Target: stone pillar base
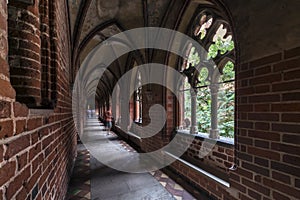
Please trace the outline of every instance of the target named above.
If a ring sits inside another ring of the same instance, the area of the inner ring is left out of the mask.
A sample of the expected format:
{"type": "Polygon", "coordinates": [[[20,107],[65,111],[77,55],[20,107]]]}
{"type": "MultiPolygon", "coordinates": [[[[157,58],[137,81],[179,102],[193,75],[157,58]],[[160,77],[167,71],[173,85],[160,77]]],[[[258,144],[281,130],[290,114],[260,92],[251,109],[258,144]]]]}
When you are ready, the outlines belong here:
{"type": "Polygon", "coordinates": [[[197,134],[198,132],[198,127],[196,126],[191,126],[190,129],[190,134],[197,134]]]}
{"type": "Polygon", "coordinates": [[[219,130],[217,129],[210,129],[210,133],[209,137],[213,139],[219,139],[220,138],[219,134],[219,130]]]}

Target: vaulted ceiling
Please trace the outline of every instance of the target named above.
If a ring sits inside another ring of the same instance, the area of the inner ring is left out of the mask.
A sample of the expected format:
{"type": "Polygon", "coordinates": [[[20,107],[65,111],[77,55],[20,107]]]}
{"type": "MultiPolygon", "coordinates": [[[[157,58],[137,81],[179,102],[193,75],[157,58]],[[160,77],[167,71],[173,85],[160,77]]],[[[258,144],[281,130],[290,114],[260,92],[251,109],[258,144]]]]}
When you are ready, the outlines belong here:
{"type": "MultiPolygon", "coordinates": [[[[247,1],[235,0],[107,0],[68,0],[72,42],[73,67],[78,68],[86,57],[92,50],[96,46],[111,36],[124,31],[140,27],[163,27],[177,30],[185,32],[194,12],[199,4],[211,5],[216,2],[224,6],[224,10],[228,11],[232,17],[232,23],[235,36],[238,42],[236,46],[239,52],[239,59],[245,61],[264,56],[269,55],[275,52],[295,46],[300,43],[300,23],[299,18],[300,0],[291,0],[287,1],[281,0],[251,0],[247,1]]],[[[106,87],[113,84],[126,68],[130,55],[123,55],[110,65],[111,72],[106,73],[106,78],[102,81],[103,85],[97,88],[106,87]],[[110,83],[103,83],[110,79],[110,83]]],[[[145,52],[141,51],[140,54],[143,60],[147,59],[145,52]]],[[[114,53],[115,49],[111,48],[111,53],[114,53]]]]}
{"type": "MultiPolygon", "coordinates": [[[[73,65],[79,67],[89,53],[99,44],[108,38],[123,31],[141,27],[153,26],[156,27],[161,26],[171,2],[171,0],[108,0],[110,1],[102,0],[68,0],[69,7],[69,11],[73,50],[73,65]]],[[[103,85],[103,88],[111,87],[124,72],[129,61],[132,56],[128,54],[119,58],[109,66],[110,70],[104,73],[102,78],[99,83],[99,90],[103,85]]],[[[114,54],[115,49],[112,47],[109,51],[114,54]]]]}

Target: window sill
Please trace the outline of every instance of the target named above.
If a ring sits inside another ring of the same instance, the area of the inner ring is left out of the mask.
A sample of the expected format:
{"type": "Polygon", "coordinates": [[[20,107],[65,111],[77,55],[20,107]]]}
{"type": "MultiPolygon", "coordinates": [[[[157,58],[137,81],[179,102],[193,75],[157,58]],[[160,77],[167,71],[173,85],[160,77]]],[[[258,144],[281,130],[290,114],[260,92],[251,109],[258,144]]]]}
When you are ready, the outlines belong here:
{"type": "Polygon", "coordinates": [[[190,134],[189,130],[177,130],[177,133],[182,134],[193,137],[195,137],[202,140],[207,139],[205,140],[217,141],[217,144],[223,146],[221,145],[229,146],[227,145],[232,146],[234,145],[234,138],[230,138],[222,137],[221,135],[220,139],[215,139],[209,138],[209,135],[207,134],[202,133],[194,134],[190,134]]]}
{"type": "MultiPolygon", "coordinates": [[[[128,131],[127,132],[123,131],[124,133],[135,138],[136,138],[141,141],[143,139],[141,137],[136,134],[132,132],[128,131]]],[[[120,126],[116,125],[114,126],[120,130],[122,130],[120,126]]]]}
{"type": "Polygon", "coordinates": [[[140,140],[141,142],[142,138],[141,137],[132,132],[129,132],[128,130],[127,134],[140,140]]]}
{"type": "Polygon", "coordinates": [[[230,183],[210,173],[190,163],[170,153],[165,151],[165,154],[173,158],[187,166],[195,170],[201,174],[212,179],[223,186],[227,187],[225,188],[230,188],[230,183]]]}
{"type": "Polygon", "coordinates": [[[29,116],[43,116],[48,117],[55,112],[54,111],[53,109],[29,109],[29,116]]]}

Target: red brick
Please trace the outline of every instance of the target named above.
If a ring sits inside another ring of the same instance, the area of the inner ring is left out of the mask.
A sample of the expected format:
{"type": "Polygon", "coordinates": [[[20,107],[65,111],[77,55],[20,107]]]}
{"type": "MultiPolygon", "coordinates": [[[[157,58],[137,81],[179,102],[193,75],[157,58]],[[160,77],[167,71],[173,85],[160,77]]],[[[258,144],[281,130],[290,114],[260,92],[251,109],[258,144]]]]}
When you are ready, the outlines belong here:
{"type": "Polygon", "coordinates": [[[16,199],[27,199],[27,192],[25,188],[23,187],[20,192],[16,195],[16,199]]]}
{"type": "Polygon", "coordinates": [[[271,146],[272,149],[275,150],[282,152],[293,154],[300,155],[300,146],[296,146],[288,145],[280,143],[272,143],[271,146]]]}
{"type": "Polygon", "coordinates": [[[299,166],[300,164],[300,157],[295,156],[291,155],[284,155],[283,158],[283,162],[288,163],[286,164],[291,164],[297,166],[299,166]]]}
{"type": "Polygon", "coordinates": [[[256,104],[258,105],[254,105],[254,111],[257,112],[269,112],[271,109],[271,105],[269,104],[256,104]]]}
{"type": "MultiPolygon", "coordinates": [[[[28,85],[26,85],[26,86],[22,84],[23,85],[14,85],[15,91],[16,89],[17,96],[17,100],[23,99],[21,100],[25,99],[26,95],[28,99],[27,101],[31,100],[31,102],[34,97],[35,101],[37,99],[40,99],[40,91],[39,87],[34,88],[28,85]],[[22,95],[22,96],[20,95],[21,93],[22,95]],[[19,97],[20,96],[22,97],[19,97]]],[[[30,103],[30,102],[28,102],[27,106],[30,103]]],[[[25,101],[23,101],[21,101],[23,102],[25,101]]],[[[33,102],[35,103],[37,102],[33,102]]],[[[31,103],[33,104],[32,102],[31,103]]]]}
{"type": "Polygon", "coordinates": [[[248,136],[252,138],[261,139],[263,139],[273,141],[280,141],[280,134],[275,132],[259,131],[255,131],[249,130],[248,132],[248,136]]]}
{"type": "Polygon", "coordinates": [[[282,55],[283,54],[280,53],[276,54],[264,57],[254,61],[250,62],[250,68],[256,68],[256,67],[268,64],[274,63],[280,61],[282,59],[282,55]]]}
{"type": "Polygon", "coordinates": [[[290,200],[290,198],[284,195],[282,195],[282,194],[275,191],[273,191],[273,196],[274,200],[290,200]]]}
{"type": "Polygon", "coordinates": [[[8,199],[12,199],[12,198],[16,193],[23,185],[30,176],[30,167],[28,167],[24,170],[11,182],[7,188],[6,193],[6,198],[8,199]]]}
{"type": "Polygon", "coordinates": [[[295,58],[297,59],[294,59],[286,61],[281,62],[277,64],[275,64],[273,68],[274,72],[289,70],[296,68],[298,68],[300,64],[300,60],[299,58],[295,58]]]}
{"type": "Polygon", "coordinates": [[[300,103],[281,103],[279,104],[272,104],[272,106],[271,107],[273,112],[300,112],[300,103]]]}
{"type": "Polygon", "coordinates": [[[244,88],[240,88],[235,92],[239,95],[237,96],[242,96],[249,95],[254,93],[254,88],[252,87],[248,87],[244,88]]]}
{"type": "Polygon", "coordinates": [[[8,159],[12,157],[29,146],[30,144],[30,136],[28,135],[24,136],[22,136],[12,141],[8,144],[7,145],[7,150],[5,156],[6,159],[8,159]]]}
{"type": "Polygon", "coordinates": [[[268,95],[260,95],[250,96],[249,99],[249,103],[267,103],[276,102],[280,102],[280,95],[275,94],[272,94],[268,95]]]}
{"type": "Polygon", "coordinates": [[[234,156],[234,150],[232,149],[226,149],[225,151],[226,155],[233,156],[234,156]]]}
{"type": "Polygon", "coordinates": [[[54,139],[50,136],[48,137],[44,139],[43,138],[42,144],[42,148],[45,149],[48,147],[53,140],[54,139]]]}
{"type": "Polygon", "coordinates": [[[0,96],[6,97],[8,98],[15,99],[16,95],[15,91],[12,87],[10,83],[4,80],[0,79],[0,86],[1,84],[0,91],[0,96]]]}
{"type": "Polygon", "coordinates": [[[255,157],[254,161],[255,163],[255,164],[265,167],[269,167],[269,160],[261,158],[255,157]]]}
{"type": "Polygon", "coordinates": [[[34,145],[39,141],[40,137],[38,132],[35,132],[31,134],[31,145],[34,145]]]}
{"type": "Polygon", "coordinates": [[[37,129],[37,128],[42,126],[42,119],[40,118],[31,118],[33,119],[29,119],[27,122],[27,130],[30,131],[36,129],[37,129]]]}
{"type": "Polygon", "coordinates": [[[8,121],[4,121],[0,122],[0,139],[7,138],[13,136],[13,127],[14,129],[13,121],[11,120],[6,120],[8,121]]]}
{"type": "Polygon", "coordinates": [[[299,146],[300,142],[300,136],[298,135],[284,134],[283,137],[283,142],[293,144],[298,144],[299,146]]]}
{"type": "Polygon", "coordinates": [[[282,163],[273,161],[271,161],[271,168],[275,170],[277,170],[281,172],[288,173],[286,174],[294,175],[298,177],[300,177],[300,168],[298,167],[291,166],[287,164],[282,163]]]}
{"type": "Polygon", "coordinates": [[[17,117],[27,117],[29,113],[27,106],[23,104],[17,102],[15,103],[14,104],[14,116],[17,117]]]}
{"type": "Polygon", "coordinates": [[[253,199],[247,196],[245,196],[245,195],[240,193],[239,195],[240,195],[239,199],[244,200],[253,200],[253,199]]]}
{"type": "Polygon", "coordinates": [[[231,187],[232,187],[238,190],[239,191],[243,192],[244,194],[246,191],[246,187],[239,183],[234,182],[236,181],[231,181],[231,187]]]}
{"type": "Polygon", "coordinates": [[[248,192],[249,196],[250,196],[255,199],[261,199],[261,195],[258,193],[250,189],[248,189],[248,192]]]}
{"type": "Polygon", "coordinates": [[[254,146],[257,147],[268,149],[270,148],[270,142],[269,141],[261,140],[255,140],[254,146]]]}
{"type": "Polygon", "coordinates": [[[279,121],[279,114],[273,113],[249,113],[248,115],[248,119],[250,120],[261,121],[279,121]]]}
{"type": "Polygon", "coordinates": [[[254,78],[250,80],[250,85],[254,85],[265,84],[270,83],[277,82],[281,81],[282,77],[282,75],[280,74],[270,74],[263,76],[254,78]]]}
{"type": "Polygon", "coordinates": [[[211,153],[215,156],[224,160],[227,160],[227,156],[224,154],[216,152],[211,153]]]}
{"type": "Polygon", "coordinates": [[[300,53],[300,47],[298,47],[288,50],[287,49],[284,53],[284,58],[286,59],[294,57],[299,57],[300,53]]]}
{"type": "Polygon", "coordinates": [[[0,185],[2,185],[12,178],[15,174],[16,166],[16,162],[14,161],[10,162],[9,162],[3,165],[0,169],[0,185]]]}
{"type": "Polygon", "coordinates": [[[260,183],[262,183],[262,176],[260,175],[255,175],[255,179],[254,177],[255,182],[260,183]]]}
{"type": "Polygon", "coordinates": [[[258,94],[263,93],[265,93],[263,94],[267,93],[271,91],[271,89],[270,85],[259,85],[261,86],[257,86],[254,88],[254,92],[258,94]]]}
{"type": "Polygon", "coordinates": [[[253,105],[251,104],[249,105],[240,105],[238,106],[238,110],[241,112],[249,112],[253,111],[253,105]]]}
{"type": "Polygon", "coordinates": [[[242,184],[253,189],[254,190],[259,192],[267,196],[271,195],[270,194],[270,189],[267,188],[261,185],[251,181],[243,178],[242,180],[242,184]]]}
{"type": "Polygon", "coordinates": [[[271,151],[257,148],[253,147],[248,147],[248,153],[252,155],[259,156],[261,157],[270,159],[275,160],[280,160],[280,154],[276,152],[271,151]]]}
{"type": "Polygon", "coordinates": [[[37,172],[35,171],[41,168],[41,166],[40,168],[42,161],[43,163],[43,158],[44,158],[41,152],[36,158],[35,156],[35,159],[31,161],[32,165],[32,173],[37,172]]]}
{"type": "Polygon", "coordinates": [[[253,177],[253,173],[244,169],[239,167],[238,169],[237,167],[237,174],[239,174],[241,176],[245,177],[249,179],[252,179],[253,177]]]}
{"type": "Polygon", "coordinates": [[[252,171],[265,176],[269,176],[270,172],[270,170],[263,167],[254,165],[246,162],[243,162],[242,165],[242,167],[250,171],[252,171]]]}
{"type": "Polygon", "coordinates": [[[253,144],[253,139],[251,138],[238,136],[238,141],[240,144],[244,144],[251,145],[253,144]]]}
{"type": "Polygon", "coordinates": [[[38,178],[41,176],[41,169],[38,169],[29,179],[25,184],[25,187],[27,191],[31,191],[36,183],[37,183],[38,178]]]}
{"type": "MultiPolygon", "coordinates": [[[[300,70],[295,70],[293,71],[285,72],[284,75],[284,80],[289,81],[287,80],[291,80],[300,79],[300,70]]],[[[300,67],[300,62],[299,65],[300,67]]]]}
{"type": "Polygon", "coordinates": [[[285,193],[288,191],[288,194],[294,197],[298,198],[300,195],[300,190],[297,190],[292,187],[282,184],[278,182],[276,182],[267,178],[264,178],[263,181],[263,183],[267,186],[279,191],[285,193]]]}
{"type": "MultiPolygon", "coordinates": [[[[9,77],[9,70],[7,61],[5,60],[0,56],[0,73],[7,77],[9,77]]],[[[0,25],[1,27],[1,22],[0,25]]],[[[1,16],[0,18],[1,20],[1,16]]]]}
{"type": "Polygon", "coordinates": [[[282,117],[282,122],[300,122],[300,114],[296,113],[283,113],[281,119],[282,117]]]}
{"type": "Polygon", "coordinates": [[[266,131],[270,130],[270,124],[268,123],[260,122],[256,122],[255,125],[255,130],[264,130],[266,131]]]}
{"type": "Polygon", "coordinates": [[[29,152],[29,159],[32,160],[33,160],[34,157],[38,155],[41,151],[41,143],[39,143],[37,144],[30,149],[29,152]]]}
{"type": "Polygon", "coordinates": [[[255,74],[255,76],[268,74],[271,73],[272,69],[271,70],[271,66],[264,66],[266,67],[256,68],[255,71],[254,76],[255,74]]]}
{"type": "Polygon", "coordinates": [[[28,161],[28,152],[24,152],[26,153],[21,154],[23,155],[17,156],[17,163],[18,169],[19,171],[25,167],[27,165],[28,161]]]}
{"type": "Polygon", "coordinates": [[[24,119],[25,120],[20,120],[16,121],[16,131],[15,135],[21,134],[22,133],[26,131],[26,120],[24,119]]]}
{"type": "Polygon", "coordinates": [[[38,131],[39,138],[43,138],[48,136],[50,132],[49,133],[49,129],[50,128],[46,127],[41,129],[38,131]]]}
{"type": "Polygon", "coordinates": [[[0,164],[3,160],[4,156],[4,149],[3,145],[0,145],[0,164]]]}
{"type": "Polygon", "coordinates": [[[248,71],[243,71],[237,74],[238,81],[239,80],[241,80],[247,78],[255,76],[254,75],[254,71],[252,70],[246,70],[248,71]]]}
{"type": "MultiPolygon", "coordinates": [[[[18,77],[12,76],[13,78],[11,82],[12,84],[16,89],[18,87],[23,88],[21,87],[28,88],[40,88],[41,86],[41,80],[35,78],[36,75],[32,73],[31,74],[29,70],[25,70],[27,71],[27,74],[23,74],[23,76],[22,77],[18,77]]],[[[27,88],[27,91],[35,91],[33,90],[28,90],[27,88]]]]}
{"type": "Polygon", "coordinates": [[[286,92],[290,91],[299,90],[300,88],[300,81],[291,81],[287,82],[284,82],[273,84],[272,89],[273,92],[286,92]]]}
{"type": "Polygon", "coordinates": [[[291,92],[293,93],[288,93],[282,94],[282,100],[285,101],[299,101],[300,99],[300,92],[291,92]]]}
{"type": "Polygon", "coordinates": [[[272,131],[275,131],[287,133],[299,133],[300,127],[300,125],[286,124],[272,124],[272,131]]]}
{"type": "Polygon", "coordinates": [[[295,179],[295,187],[296,187],[300,188],[300,179],[295,179]]]}
{"type": "Polygon", "coordinates": [[[291,181],[290,177],[281,173],[274,171],[272,173],[272,178],[277,180],[283,183],[290,184],[291,182],[291,181]]]}
{"type": "Polygon", "coordinates": [[[11,116],[11,103],[9,102],[0,100],[0,119],[3,118],[10,118],[11,116]]]}
{"type": "Polygon", "coordinates": [[[242,63],[238,66],[240,67],[237,67],[237,69],[243,71],[248,70],[249,66],[249,65],[248,61],[247,63],[242,63]]]}

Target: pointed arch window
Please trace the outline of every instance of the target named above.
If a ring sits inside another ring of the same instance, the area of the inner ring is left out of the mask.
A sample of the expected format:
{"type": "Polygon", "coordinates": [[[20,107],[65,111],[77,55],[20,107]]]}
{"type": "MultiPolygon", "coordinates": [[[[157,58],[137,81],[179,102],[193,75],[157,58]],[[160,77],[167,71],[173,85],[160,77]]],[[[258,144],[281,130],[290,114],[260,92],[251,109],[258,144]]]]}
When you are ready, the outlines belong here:
{"type": "Polygon", "coordinates": [[[205,10],[199,11],[193,22],[189,31],[190,36],[200,44],[207,52],[198,52],[194,46],[190,43],[186,45],[186,58],[183,62],[181,69],[182,73],[187,77],[183,85],[182,90],[184,98],[183,115],[181,121],[181,126],[190,131],[190,133],[208,134],[210,138],[217,139],[221,137],[228,138],[234,138],[234,132],[235,78],[234,62],[235,58],[234,43],[230,26],[221,16],[217,15],[213,10],[205,10]]]}

